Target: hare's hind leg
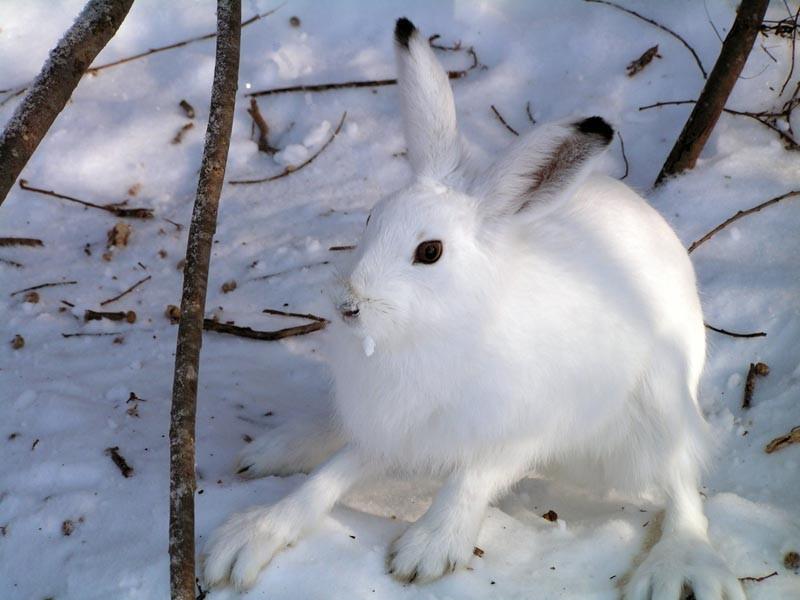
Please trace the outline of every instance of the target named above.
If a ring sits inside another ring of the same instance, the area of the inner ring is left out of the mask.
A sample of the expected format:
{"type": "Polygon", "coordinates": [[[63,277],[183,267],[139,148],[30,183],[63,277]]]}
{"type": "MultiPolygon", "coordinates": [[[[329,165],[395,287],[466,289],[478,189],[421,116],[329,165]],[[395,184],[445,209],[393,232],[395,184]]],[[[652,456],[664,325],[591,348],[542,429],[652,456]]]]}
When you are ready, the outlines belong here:
{"type": "Polygon", "coordinates": [[[741,585],[712,546],[708,536],[708,526],[698,488],[701,465],[705,451],[706,425],[697,406],[691,384],[687,384],[687,377],[672,376],[664,370],[646,386],[653,397],[648,399],[649,409],[658,415],[651,423],[657,423],[657,429],[648,436],[650,444],[660,456],[660,462],[652,449],[642,452],[650,455],[650,466],[653,470],[658,485],[667,496],[661,536],[635,570],[625,589],[624,600],[679,600],[685,588],[691,588],[697,600],[745,600],[741,585]]]}
{"type": "Polygon", "coordinates": [[[288,475],[296,473],[308,473],[326,460],[344,445],[344,441],[331,415],[325,413],[312,415],[304,419],[293,419],[279,425],[263,433],[242,449],[237,458],[236,471],[245,477],[252,478],[274,475],[288,475]]]}

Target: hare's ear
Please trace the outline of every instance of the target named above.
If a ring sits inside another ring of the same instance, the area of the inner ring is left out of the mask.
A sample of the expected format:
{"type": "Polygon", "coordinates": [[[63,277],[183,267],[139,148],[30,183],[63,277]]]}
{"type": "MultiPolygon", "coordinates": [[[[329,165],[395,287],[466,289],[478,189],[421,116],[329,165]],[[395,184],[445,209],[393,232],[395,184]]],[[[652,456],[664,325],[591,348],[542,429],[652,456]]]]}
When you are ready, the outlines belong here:
{"type": "Polygon", "coordinates": [[[516,214],[535,216],[549,212],[568,200],[589,172],[594,161],[605,149],[613,139],[614,129],[604,120],[597,116],[570,123],[555,123],[538,127],[523,137],[481,177],[476,180],[471,192],[482,199],[484,209],[489,216],[504,216],[516,214]]]}
{"type": "Polygon", "coordinates": [[[398,76],[402,115],[408,151],[408,157],[414,172],[418,175],[440,179],[452,173],[458,165],[461,153],[457,130],[455,107],[448,75],[436,58],[428,42],[408,19],[402,17],[396,21],[395,35],[398,76]]]}

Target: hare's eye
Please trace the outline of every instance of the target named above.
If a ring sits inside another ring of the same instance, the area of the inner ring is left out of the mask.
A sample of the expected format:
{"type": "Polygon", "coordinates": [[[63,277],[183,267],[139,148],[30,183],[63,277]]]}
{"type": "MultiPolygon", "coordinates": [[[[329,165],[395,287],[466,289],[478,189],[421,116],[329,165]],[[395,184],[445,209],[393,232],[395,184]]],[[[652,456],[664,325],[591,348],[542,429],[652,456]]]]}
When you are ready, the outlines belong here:
{"type": "Polygon", "coordinates": [[[441,241],[437,240],[431,240],[420,243],[416,249],[413,263],[431,264],[435,263],[441,258],[443,251],[443,245],[441,241]]]}

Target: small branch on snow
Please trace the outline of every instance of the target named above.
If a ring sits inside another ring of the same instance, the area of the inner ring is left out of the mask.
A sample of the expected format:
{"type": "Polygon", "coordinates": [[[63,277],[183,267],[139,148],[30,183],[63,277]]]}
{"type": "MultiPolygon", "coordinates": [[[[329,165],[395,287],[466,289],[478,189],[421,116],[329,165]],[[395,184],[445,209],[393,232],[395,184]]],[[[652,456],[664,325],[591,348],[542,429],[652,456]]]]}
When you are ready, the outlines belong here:
{"type": "Polygon", "coordinates": [[[135,283],[124,291],[116,296],[103,301],[100,304],[100,306],[104,306],[120,299],[135,289],[142,284],[151,279],[150,274],[148,276],[142,279],[135,283]]]}
{"type": "Polygon", "coordinates": [[[490,107],[493,112],[502,125],[515,136],[519,136],[519,132],[517,131],[509,125],[494,105],[490,105],[490,107]]]}
{"type": "Polygon", "coordinates": [[[639,57],[627,65],[626,69],[628,77],[632,77],[642,71],[645,67],[651,63],[654,58],[662,58],[658,51],[659,47],[656,45],[646,50],[640,57],[639,57]]]}
{"type": "Polygon", "coordinates": [[[621,147],[621,151],[625,167],[625,171],[623,175],[619,180],[624,180],[628,176],[629,172],[629,166],[628,159],[626,155],[624,141],[622,136],[621,131],[617,130],[617,135],[618,135],[621,147]]]}
{"type": "Polygon", "coordinates": [[[20,246],[33,247],[44,247],[42,240],[31,238],[6,237],[0,237],[0,247],[20,246]]]}
{"type": "Polygon", "coordinates": [[[251,98],[249,107],[247,111],[259,133],[257,141],[258,150],[270,155],[273,155],[279,150],[268,143],[269,128],[267,123],[260,111],[256,98],[251,98]]]}
{"type": "Polygon", "coordinates": [[[101,205],[86,201],[73,197],[58,193],[54,191],[30,186],[26,179],[19,179],[19,187],[24,190],[77,203],[87,207],[102,210],[121,218],[130,218],[149,219],[153,217],[153,210],[148,208],[122,208],[120,204],[115,204],[101,205]]]}
{"type": "Polygon", "coordinates": [[[87,309],[84,314],[84,321],[99,320],[105,319],[113,321],[125,321],[131,324],[136,323],[137,316],[135,312],[130,310],[128,311],[106,312],[87,309]]]}
{"type": "Polygon", "coordinates": [[[52,287],[66,285],[73,285],[79,283],[76,281],[63,281],[61,282],[44,283],[35,286],[15,291],[10,294],[11,297],[15,296],[22,293],[36,290],[48,287],[52,287]]]}
{"type": "Polygon", "coordinates": [[[529,101],[528,101],[525,108],[527,116],[531,124],[534,125],[536,124],[536,120],[534,118],[532,114],[531,106],[531,102],[529,101]]]}
{"type": "Polygon", "coordinates": [[[743,409],[750,409],[755,386],[756,376],[765,376],[769,374],[769,368],[767,364],[762,362],[758,362],[756,363],[750,363],[744,388],[744,394],[742,404],[743,409]]]}
{"type": "Polygon", "coordinates": [[[79,337],[97,337],[112,336],[121,335],[123,332],[76,332],[74,333],[61,333],[62,337],[66,338],[79,337]]]}
{"type": "Polygon", "coordinates": [[[779,574],[775,571],[767,575],[759,577],[740,577],[738,581],[745,582],[760,582],[770,578],[779,574]]]}
{"type": "Polygon", "coordinates": [[[246,180],[238,180],[228,181],[231,185],[254,184],[274,181],[295,173],[308,165],[312,162],[330,145],[340,132],[348,112],[344,112],[338,125],[328,140],[322,146],[322,147],[309,158],[298,166],[288,166],[279,174],[263,178],[246,180]]]}
{"type": "Polygon", "coordinates": [[[250,281],[261,281],[284,275],[289,273],[319,266],[329,265],[331,261],[325,260],[319,262],[302,265],[285,269],[281,271],[260,276],[251,279],[250,281]]]}
{"type": "Polygon", "coordinates": [[[788,434],[777,437],[767,444],[764,449],[766,453],[772,453],[794,443],[800,443],[800,426],[795,426],[788,434]]]}
{"type": "Polygon", "coordinates": [[[766,337],[767,333],[763,332],[745,333],[741,333],[733,332],[704,323],[705,327],[709,329],[718,333],[732,337],[739,338],[745,338],[766,337]]]}
{"type": "Polygon", "coordinates": [[[289,337],[305,335],[320,330],[324,328],[327,322],[326,320],[320,321],[315,321],[309,324],[271,331],[262,331],[229,323],[223,323],[209,319],[204,319],[203,328],[207,331],[213,331],[247,338],[265,341],[275,341],[289,337]]]}
{"type": "Polygon", "coordinates": [[[328,250],[334,252],[345,251],[349,251],[354,249],[358,246],[352,245],[343,245],[339,246],[332,246],[328,248],[328,250]]]}
{"type": "Polygon", "coordinates": [[[15,268],[24,268],[24,264],[12,260],[0,257],[0,263],[2,264],[6,264],[15,268]]]}
{"type": "Polygon", "coordinates": [[[132,475],[133,469],[127,462],[125,458],[119,453],[119,446],[111,447],[106,449],[106,454],[109,455],[114,463],[119,469],[124,478],[128,478],[132,475]]]}
{"type": "Polygon", "coordinates": [[[194,122],[188,122],[181,127],[172,139],[171,142],[172,145],[176,145],[181,143],[184,135],[187,131],[191,130],[194,126],[194,122]]]}
{"type": "Polygon", "coordinates": [[[779,96],[783,95],[785,89],[792,77],[795,65],[795,52],[797,33],[798,16],[800,18],[800,5],[793,19],[791,50],[791,62],[789,71],[785,80],[779,92],[779,96]]]}
{"type": "Polygon", "coordinates": [[[326,323],[329,321],[322,317],[312,314],[307,314],[288,312],[275,309],[268,309],[263,310],[262,312],[268,314],[280,316],[295,317],[308,319],[314,321],[326,323]]]}
{"type": "Polygon", "coordinates": [[[729,218],[692,243],[688,248],[688,252],[691,253],[699,246],[707,241],[717,233],[729,225],[742,218],[748,215],[758,212],[767,207],[778,203],[784,199],[800,195],[800,190],[794,190],[766,201],[758,205],[748,209],[739,211],[729,218]]]}

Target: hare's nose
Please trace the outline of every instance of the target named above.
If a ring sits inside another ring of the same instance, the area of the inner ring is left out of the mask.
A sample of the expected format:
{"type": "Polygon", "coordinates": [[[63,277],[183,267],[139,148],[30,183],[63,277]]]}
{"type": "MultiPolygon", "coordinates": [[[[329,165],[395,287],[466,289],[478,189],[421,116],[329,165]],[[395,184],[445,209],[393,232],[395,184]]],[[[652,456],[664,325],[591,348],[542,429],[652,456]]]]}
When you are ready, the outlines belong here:
{"type": "Polygon", "coordinates": [[[345,320],[352,319],[356,318],[359,314],[360,310],[357,304],[353,302],[347,302],[342,304],[338,307],[341,315],[345,320]]]}

